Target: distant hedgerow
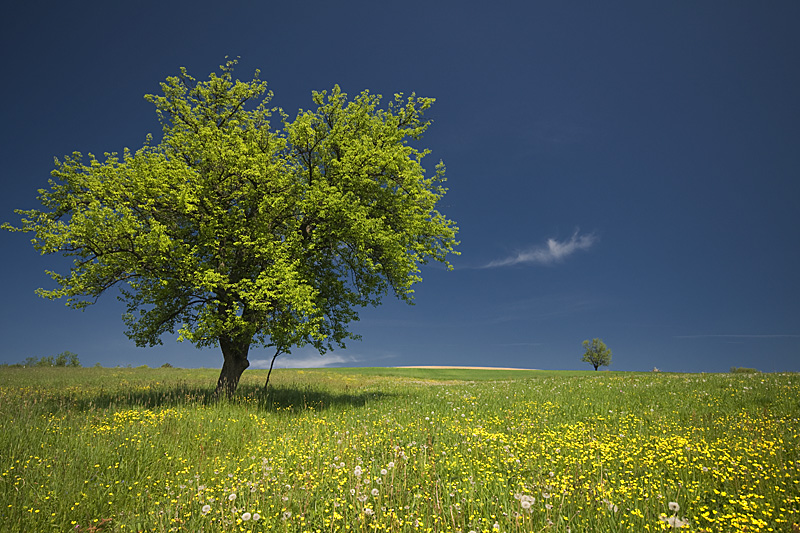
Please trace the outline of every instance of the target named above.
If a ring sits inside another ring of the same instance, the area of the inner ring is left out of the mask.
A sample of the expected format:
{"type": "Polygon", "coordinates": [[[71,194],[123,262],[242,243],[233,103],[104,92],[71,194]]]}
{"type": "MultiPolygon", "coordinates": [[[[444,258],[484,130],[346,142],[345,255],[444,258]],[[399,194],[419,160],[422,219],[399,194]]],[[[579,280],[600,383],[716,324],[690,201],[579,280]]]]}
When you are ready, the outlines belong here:
{"type": "Polygon", "coordinates": [[[33,357],[28,357],[17,366],[30,367],[80,367],[82,366],[79,360],[78,355],[70,351],[64,351],[54,357],[52,356],[47,356],[39,358],[33,357]]]}
{"type": "Polygon", "coordinates": [[[740,367],[731,367],[730,372],[730,373],[739,374],[756,374],[760,373],[760,371],[756,369],[752,368],[740,367]]]}

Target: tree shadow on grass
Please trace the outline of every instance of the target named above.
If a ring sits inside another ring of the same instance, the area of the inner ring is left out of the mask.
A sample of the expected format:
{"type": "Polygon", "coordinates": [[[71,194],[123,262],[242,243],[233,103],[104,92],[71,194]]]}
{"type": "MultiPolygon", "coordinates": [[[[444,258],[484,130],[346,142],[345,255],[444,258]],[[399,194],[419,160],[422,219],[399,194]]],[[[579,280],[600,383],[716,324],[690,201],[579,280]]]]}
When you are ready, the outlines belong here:
{"type": "Polygon", "coordinates": [[[241,384],[232,399],[217,397],[214,387],[197,385],[179,382],[166,385],[143,385],[130,388],[100,389],[93,393],[87,392],[54,397],[49,400],[53,411],[66,409],[84,411],[114,409],[142,409],[188,407],[225,406],[240,407],[266,412],[299,413],[310,410],[319,411],[331,408],[359,408],[373,402],[386,400],[397,395],[376,391],[338,392],[305,385],[286,385],[272,386],[266,391],[258,385],[241,384]]]}

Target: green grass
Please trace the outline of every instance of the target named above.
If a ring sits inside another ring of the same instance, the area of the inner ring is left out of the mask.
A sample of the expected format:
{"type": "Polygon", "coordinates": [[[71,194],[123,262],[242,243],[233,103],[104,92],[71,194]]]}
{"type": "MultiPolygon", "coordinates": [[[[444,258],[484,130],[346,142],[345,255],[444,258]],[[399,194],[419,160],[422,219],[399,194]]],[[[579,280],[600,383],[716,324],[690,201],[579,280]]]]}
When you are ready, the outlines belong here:
{"type": "Polygon", "coordinates": [[[424,368],[366,367],[362,368],[347,368],[325,369],[325,372],[331,372],[348,375],[399,377],[417,379],[427,379],[441,381],[453,380],[460,381],[488,381],[532,379],[557,376],[562,377],[591,375],[592,371],[566,371],[532,370],[474,369],[452,368],[440,369],[424,368]]]}
{"type": "Polygon", "coordinates": [[[268,393],[262,391],[267,371],[247,371],[234,401],[213,400],[217,369],[1,368],[0,377],[0,531],[206,531],[386,531],[475,532],[656,531],[672,529],[669,518],[686,520],[690,531],[790,531],[800,520],[800,374],[679,374],[428,369],[373,369],[275,370],[268,393]],[[681,506],[677,513],[669,510],[670,501],[681,506]]]}

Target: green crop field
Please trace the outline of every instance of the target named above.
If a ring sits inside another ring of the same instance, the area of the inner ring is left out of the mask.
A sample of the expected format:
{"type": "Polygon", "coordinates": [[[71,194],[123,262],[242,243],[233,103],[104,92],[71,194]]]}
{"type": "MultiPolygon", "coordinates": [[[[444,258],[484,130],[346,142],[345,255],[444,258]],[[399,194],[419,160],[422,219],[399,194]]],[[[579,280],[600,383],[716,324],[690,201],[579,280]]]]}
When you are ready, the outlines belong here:
{"type": "Polygon", "coordinates": [[[401,369],[276,370],[268,393],[262,391],[266,371],[246,371],[235,400],[216,401],[212,396],[218,370],[4,367],[0,371],[0,530],[18,532],[252,531],[307,532],[363,531],[410,532],[640,532],[669,530],[723,532],[797,531],[800,515],[800,374],[692,374],[401,369]]]}

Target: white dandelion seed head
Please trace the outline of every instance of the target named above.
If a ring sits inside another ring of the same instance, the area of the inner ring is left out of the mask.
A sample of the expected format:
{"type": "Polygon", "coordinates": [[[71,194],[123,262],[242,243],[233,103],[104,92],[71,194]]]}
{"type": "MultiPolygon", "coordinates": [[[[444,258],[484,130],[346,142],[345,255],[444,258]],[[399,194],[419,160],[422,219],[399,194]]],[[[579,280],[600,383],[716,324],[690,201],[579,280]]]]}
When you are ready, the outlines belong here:
{"type": "Polygon", "coordinates": [[[391,469],[395,467],[395,463],[392,461],[390,461],[387,465],[389,469],[391,469]]]}
{"type": "Polygon", "coordinates": [[[679,528],[690,524],[686,519],[680,519],[676,516],[672,516],[668,517],[662,514],[659,517],[660,520],[667,523],[673,528],[679,528]]]}
{"type": "Polygon", "coordinates": [[[674,512],[678,512],[680,508],[679,504],[676,502],[669,502],[668,505],[670,511],[674,512]]]}
{"type": "Polygon", "coordinates": [[[236,493],[232,493],[228,496],[228,500],[230,501],[234,501],[237,497],[236,493]]]}
{"type": "Polygon", "coordinates": [[[354,469],[354,475],[357,477],[359,477],[363,474],[361,466],[357,465],[354,469]]]}
{"type": "Polygon", "coordinates": [[[241,519],[244,521],[248,521],[252,518],[252,514],[250,512],[246,512],[241,515],[241,519]]]}
{"type": "Polygon", "coordinates": [[[201,510],[202,514],[204,515],[208,514],[211,510],[211,506],[207,504],[208,505],[204,505],[201,510]]]}
{"type": "Polygon", "coordinates": [[[252,516],[253,521],[258,521],[261,517],[259,513],[253,513],[252,516]]]}
{"type": "Polygon", "coordinates": [[[379,494],[379,490],[377,488],[373,488],[371,491],[371,493],[373,497],[377,497],[379,494]]]}
{"type": "Polygon", "coordinates": [[[521,507],[526,510],[529,510],[531,507],[531,502],[527,500],[523,500],[521,503],[521,507]]]}
{"type": "Polygon", "coordinates": [[[385,468],[380,470],[381,475],[386,475],[388,472],[385,468]]]}

